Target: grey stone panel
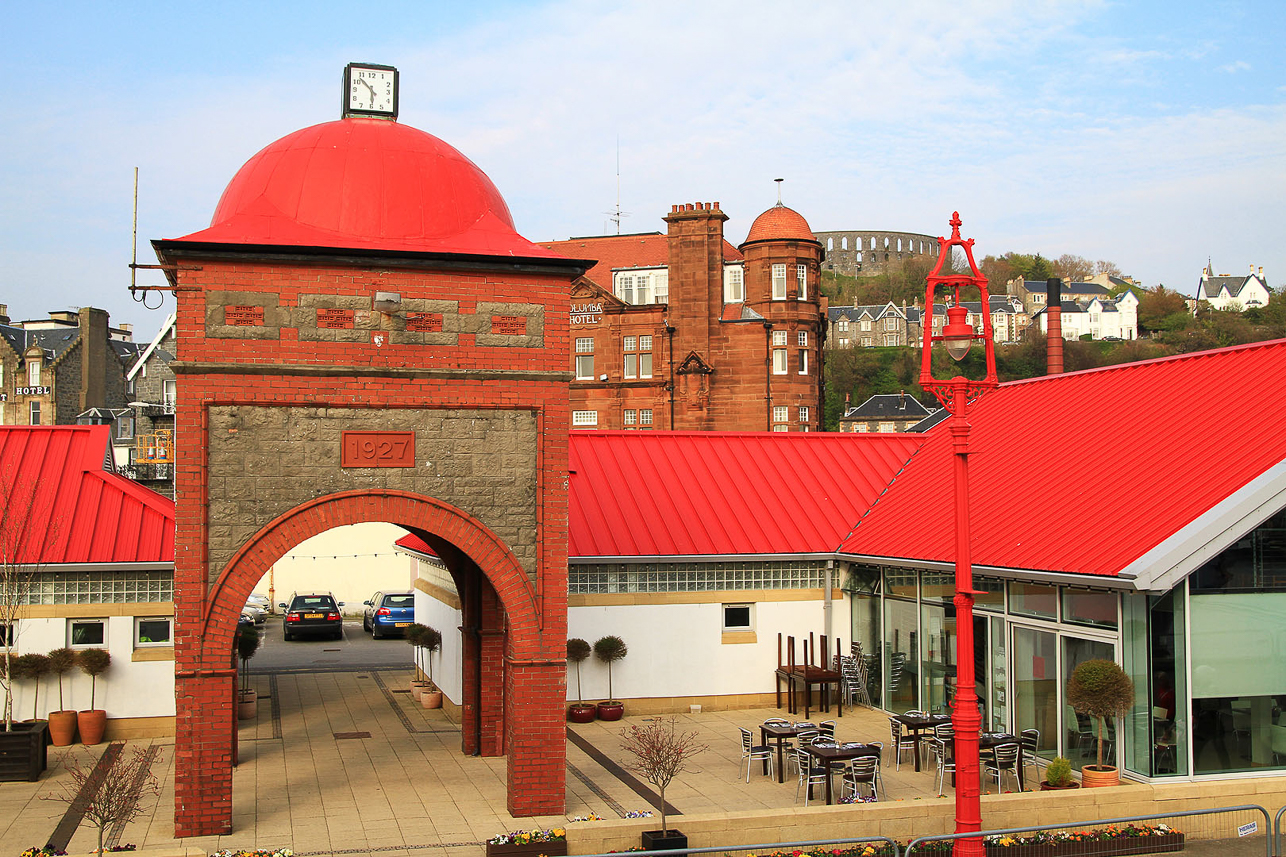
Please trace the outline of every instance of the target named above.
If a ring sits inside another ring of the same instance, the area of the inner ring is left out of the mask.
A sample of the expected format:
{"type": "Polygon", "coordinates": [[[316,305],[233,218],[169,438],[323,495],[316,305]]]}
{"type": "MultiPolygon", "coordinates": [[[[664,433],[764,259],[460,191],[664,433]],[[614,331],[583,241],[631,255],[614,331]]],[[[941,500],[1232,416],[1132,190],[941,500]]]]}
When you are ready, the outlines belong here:
{"type": "Polygon", "coordinates": [[[392,489],[437,498],[469,513],[492,529],[510,548],[533,581],[537,570],[537,422],[535,413],[525,410],[440,409],[390,410],[270,406],[219,406],[209,409],[209,578],[212,583],[251,536],[278,516],[310,500],[338,492],[367,489],[392,489]],[[342,430],[414,431],[417,443],[414,468],[340,468],[342,430]]]}
{"type": "Polygon", "coordinates": [[[539,348],[544,347],[544,311],[542,306],[538,304],[480,301],[477,306],[476,321],[477,326],[475,342],[480,346],[505,346],[539,348]],[[496,315],[522,317],[526,318],[526,335],[499,334],[491,332],[492,317],[496,315]]]}
{"type": "Polygon", "coordinates": [[[280,336],[279,330],[283,326],[291,326],[287,323],[283,324],[283,312],[277,295],[255,292],[221,291],[208,291],[206,295],[205,330],[207,338],[267,340],[277,340],[280,336]],[[264,308],[263,324],[259,326],[224,324],[226,306],[259,306],[264,308]]]}

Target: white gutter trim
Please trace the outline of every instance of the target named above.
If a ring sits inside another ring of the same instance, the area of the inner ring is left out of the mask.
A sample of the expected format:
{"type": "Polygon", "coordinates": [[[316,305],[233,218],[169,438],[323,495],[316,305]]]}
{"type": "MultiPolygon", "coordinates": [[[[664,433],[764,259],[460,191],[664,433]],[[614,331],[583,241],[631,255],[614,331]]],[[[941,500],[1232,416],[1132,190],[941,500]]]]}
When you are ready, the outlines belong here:
{"type": "Polygon", "coordinates": [[[1286,459],[1268,469],[1127,566],[1122,572],[1136,575],[1138,589],[1159,592],[1169,591],[1180,581],[1228,548],[1274,514],[1286,507],[1286,459]]]}
{"type": "Polygon", "coordinates": [[[154,338],[140,355],[127,374],[126,379],[133,380],[146,361],[156,349],[168,330],[176,323],[177,310],[169,315],[154,338]]]}

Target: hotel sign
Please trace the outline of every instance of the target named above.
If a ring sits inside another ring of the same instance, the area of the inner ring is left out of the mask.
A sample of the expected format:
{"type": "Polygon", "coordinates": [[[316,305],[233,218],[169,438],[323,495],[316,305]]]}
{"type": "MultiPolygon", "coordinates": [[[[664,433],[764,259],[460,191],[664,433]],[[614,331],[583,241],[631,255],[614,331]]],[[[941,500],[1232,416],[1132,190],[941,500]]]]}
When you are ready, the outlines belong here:
{"type": "MultiPolygon", "coordinates": [[[[48,386],[26,386],[24,387],[16,387],[14,391],[14,395],[21,396],[51,395],[52,388],[48,386]]],[[[0,398],[0,402],[6,399],[0,398]]]]}
{"type": "Polygon", "coordinates": [[[573,326],[600,323],[602,312],[602,303],[584,303],[580,304],[572,304],[570,308],[570,319],[573,326]]]}

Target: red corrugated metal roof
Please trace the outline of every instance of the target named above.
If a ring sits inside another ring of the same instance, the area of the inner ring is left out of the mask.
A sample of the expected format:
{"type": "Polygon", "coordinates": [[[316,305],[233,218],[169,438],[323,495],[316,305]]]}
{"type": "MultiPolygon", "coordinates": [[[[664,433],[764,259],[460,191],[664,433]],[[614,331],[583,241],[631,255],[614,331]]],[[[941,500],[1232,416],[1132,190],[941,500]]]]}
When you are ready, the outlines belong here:
{"type": "MultiPolygon", "coordinates": [[[[540,246],[559,254],[580,259],[598,259],[597,263],[584,276],[610,292],[613,286],[612,271],[616,269],[628,268],[669,266],[668,240],[666,235],[658,233],[580,238],[563,241],[539,242],[540,246]]],[[[723,243],[723,261],[742,261],[743,255],[725,239],[723,243]]]]}
{"type": "Polygon", "coordinates": [[[111,429],[106,426],[5,426],[0,429],[0,551],[17,562],[38,564],[172,562],[174,557],[175,507],[172,500],[107,470],[111,429]]]}
{"type": "Polygon", "coordinates": [[[832,552],[925,439],[918,435],[865,435],[830,433],[771,433],[576,431],[571,434],[569,500],[569,557],[690,556],[832,552]]]}
{"type": "MultiPolygon", "coordinates": [[[[1286,457],[1286,396],[1279,395],[1286,372],[1286,339],[1011,383],[983,396],[971,416],[970,461],[972,560],[975,565],[1112,576],[1286,457]]],[[[952,439],[941,425],[841,548],[848,554],[950,562],[954,559],[952,439]]]]}

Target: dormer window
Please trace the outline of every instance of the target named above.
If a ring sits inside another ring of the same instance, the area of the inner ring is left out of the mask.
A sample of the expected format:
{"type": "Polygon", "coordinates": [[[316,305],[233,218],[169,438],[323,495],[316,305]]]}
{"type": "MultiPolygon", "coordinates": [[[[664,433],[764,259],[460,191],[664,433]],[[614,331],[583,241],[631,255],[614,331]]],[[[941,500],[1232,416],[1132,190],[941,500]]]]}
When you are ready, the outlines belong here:
{"type": "Polygon", "coordinates": [[[41,364],[39,358],[30,358],[27,367],[28,371],[28,386],[36,387],[40,385],[41,364]]]}

